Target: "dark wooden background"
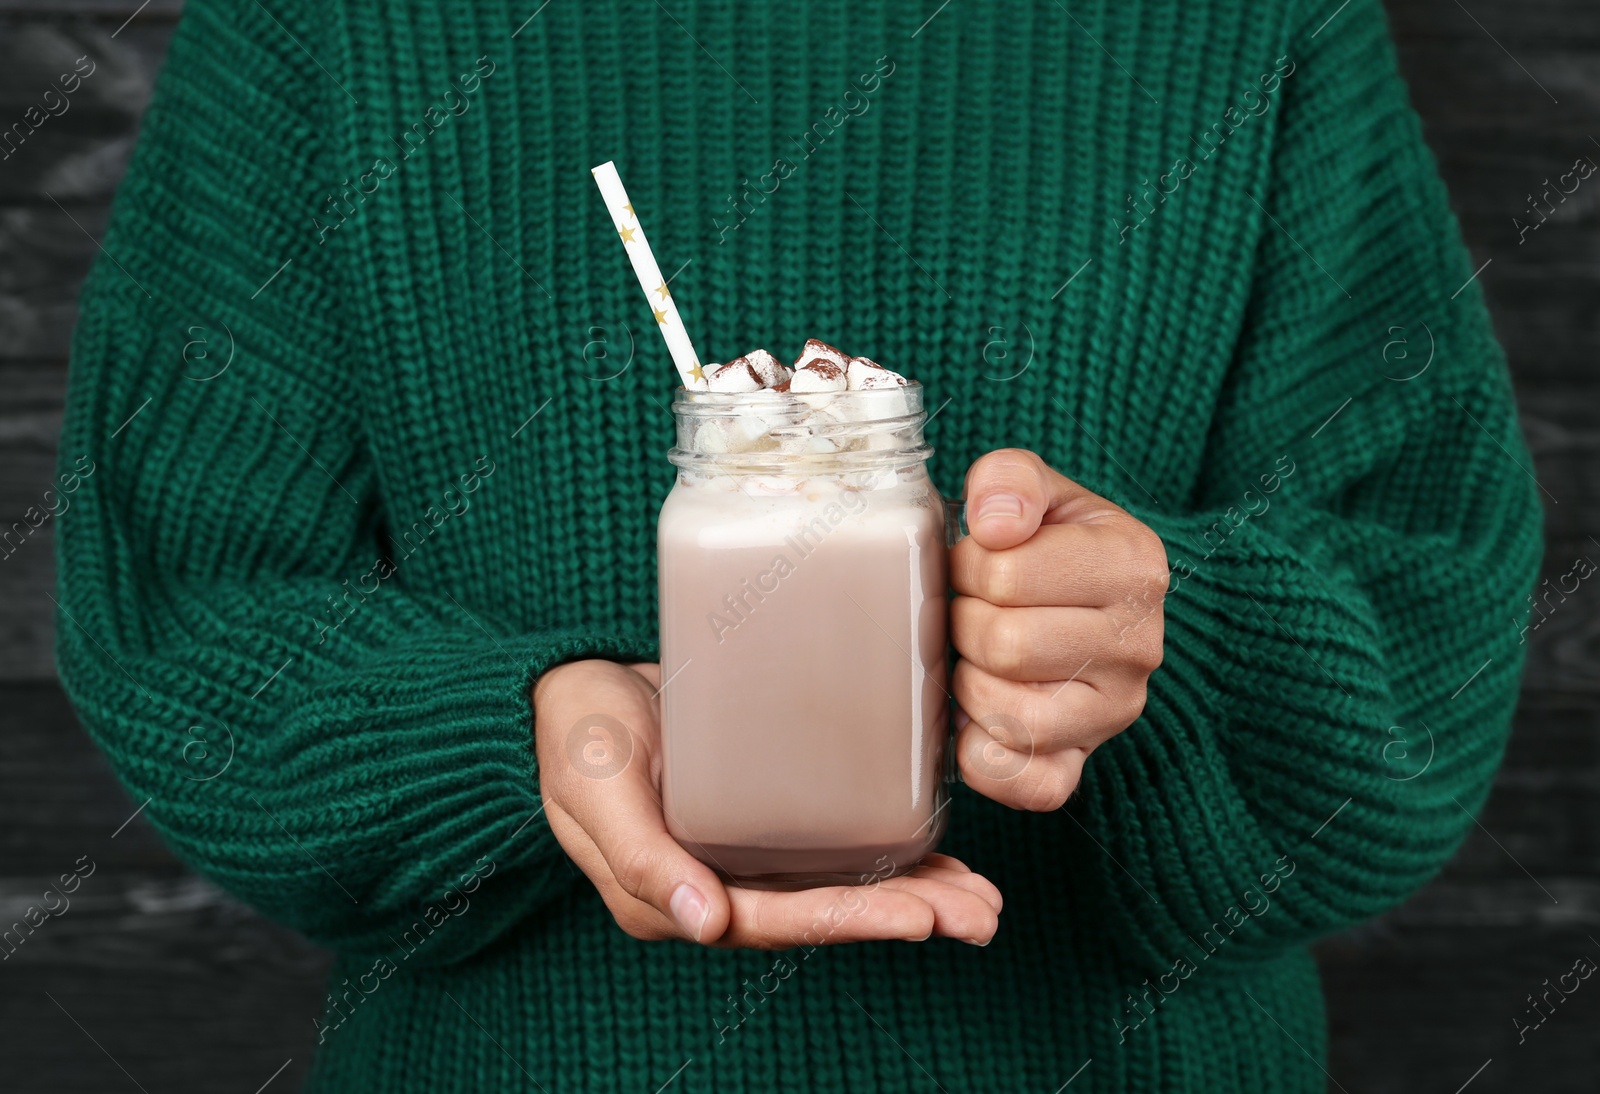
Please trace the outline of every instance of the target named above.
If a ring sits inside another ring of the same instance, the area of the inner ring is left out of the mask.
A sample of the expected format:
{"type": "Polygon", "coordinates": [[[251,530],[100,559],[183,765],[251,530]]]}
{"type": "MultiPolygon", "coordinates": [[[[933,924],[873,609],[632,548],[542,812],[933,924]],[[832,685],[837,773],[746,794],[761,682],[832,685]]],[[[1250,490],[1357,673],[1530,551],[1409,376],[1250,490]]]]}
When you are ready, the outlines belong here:
{"type": "MultiPolygon", "coordinates": [[[[214,1091],[294,1090],[308,1065],[325,955],[191,875],[165,851],[141,818],[112,835],[135,810],[79,727],[52,674],[52,541],[48,524],[0,567],[0,924],[9,924],[83,854],[99,865],[62,917],[48,921],[0,969],[0,1090],[22,1094],[134,1089],[130,1076],[151,1094],[214,1091]]],[[[1350,1094],[1429,1090],[1592,1092],[1600,1085],[1600,978],[1585,984],[1520,1045],[1512,1019],[1525,1019],[1529,996],[1585,956],[1600,963],[1600,588],[1587,583],[1535,633],[1514,741],[1481,825],[1440,879],[1385,919],[1324,943],[1319,952],[1330,995],[1333,1080],[1350,1094]]],[[[1600,7],[1582,0],[1388,0],[1407,76],[1476,259],[1512,365],[1540,482],[1559,503],[1548,506],[1546,576],[1562,575],[1581,553],[1599,561],[1600,449],[1600,176],[1587,183],[1522,245],[1512,224],[1528,195],[1600,145],[1600,7]]],[[[0,0],[0,125],[10,125],[83,53],[100,65],[64,115],[52,118],[0,171],[0,527],[39,502],[52,477],[75,300],[126,161],[182,0],[0,0]]]]}

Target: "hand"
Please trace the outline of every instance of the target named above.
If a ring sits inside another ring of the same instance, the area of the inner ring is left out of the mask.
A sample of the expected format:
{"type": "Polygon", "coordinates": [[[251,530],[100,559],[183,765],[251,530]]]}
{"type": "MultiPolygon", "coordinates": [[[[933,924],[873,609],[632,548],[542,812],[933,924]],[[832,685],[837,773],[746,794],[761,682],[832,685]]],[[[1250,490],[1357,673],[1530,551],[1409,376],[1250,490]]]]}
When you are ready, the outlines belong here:
{"type": "Polygon", "coordinates": [[[953,672],[953,693],[959,705],[957,755],[964,778],[976,791],[1015,808],[1044,811],[1060,808],[1079,783],[1085,759],[1093,749],[1132,724],[1144,709],[1148,676],[1162,663],[1163,604],[1170,572],[1159,536],[1125,511],[1052,470],[1033,452],[1008,448],[985,454],[969,468],[966,489],[969,534],[951,551],[953,643],[961,656],[953,672]]]}
{"type": "Polygon", "coordinates": [[[561,665],[541,675],[533,691],[540,792],[551,829],[567,854],[595,886],[620,928],[638,940],[684,939],[727,948],[781,949],[806,944],[899,939],[918,942],[936,934],[986,945],[997,929],[1001,898],[993,885],[950,856],[930,855],[913,873],[861,886],[832,886],[796,892],[755,891],[725,885],[713,871],[684,850],[667,832],[660,799],[659,665],[588,660],[561,665]],[[574,741],[601,745],[591,766],[582,746],[568,748],[575,726],[580,734],[574,741]],[[588,733],[598,723],[613,737],[609,756],[603,740],[588,733]]]}

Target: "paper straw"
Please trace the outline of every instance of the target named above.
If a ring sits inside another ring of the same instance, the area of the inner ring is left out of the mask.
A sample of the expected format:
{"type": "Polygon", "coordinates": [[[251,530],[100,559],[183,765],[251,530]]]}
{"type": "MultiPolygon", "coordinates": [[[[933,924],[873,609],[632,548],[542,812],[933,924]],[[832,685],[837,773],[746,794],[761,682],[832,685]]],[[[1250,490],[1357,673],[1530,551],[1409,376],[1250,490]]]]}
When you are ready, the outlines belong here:
{"type": "Polygon", "coordinates": [[[654,315],[685,388],[704,391],[708,386],[698,358],[655,258],[613,163],[609,161],[591,170],[654,315]]]}

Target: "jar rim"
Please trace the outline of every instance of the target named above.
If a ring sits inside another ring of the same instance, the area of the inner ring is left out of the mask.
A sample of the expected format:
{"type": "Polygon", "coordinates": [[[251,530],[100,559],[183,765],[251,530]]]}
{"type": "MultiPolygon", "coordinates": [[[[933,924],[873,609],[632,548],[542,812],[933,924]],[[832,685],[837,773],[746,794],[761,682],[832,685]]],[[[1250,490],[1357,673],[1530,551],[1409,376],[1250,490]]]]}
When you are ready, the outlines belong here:
{"type": "Polygon", "coordinates": [[[689,417],[704,417],[750,409],[790,407],[813,398],[826,400],[829,405],[837,400],[868,409],[876,402],[897,409],[899,413],[862,418],[858,421],[879,423],[902,417],[913,417],[923,412],[922,384],[909,379],[905,384],[892,387],[825,392],[792,393],[764,389],[738,393],[693,391],[680,386],[674,390],[671,410],[674,414],[689,417]]]}
{"type": "Polygon", "coordinates": [[[744,393],[716,393],[676,389],[672,409],[678,429],[678,442],[667,455],[679,469],[716,473],[747,472],[771,474],[799,471],[817,473],[902,466],[926,461],[933,452],[921,433],[926,416],[921,385],[911,380],[902,386],[837,392],[793,393],[766,390],[744,393]],[[741,425],[755,425],[767,438],[767,444],[730,450],[708,450],[693,443],[703,428],[715,428],[718,422],[738,433],[741,425]]]}

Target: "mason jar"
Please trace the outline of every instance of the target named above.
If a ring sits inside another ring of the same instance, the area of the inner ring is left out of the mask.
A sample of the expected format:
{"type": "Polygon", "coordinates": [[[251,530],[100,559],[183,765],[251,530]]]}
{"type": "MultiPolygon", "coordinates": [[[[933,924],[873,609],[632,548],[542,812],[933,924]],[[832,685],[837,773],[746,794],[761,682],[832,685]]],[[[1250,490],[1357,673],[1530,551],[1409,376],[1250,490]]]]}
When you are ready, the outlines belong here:
{"type": "Polygon", "coordinates": [[[794,889],[829,884],[856,884],[908,872],[938,844],[948,819],[944,769],[949,748],[947,507],[927,474],[922,389],[914,383],[899,388],[798,395],[769,391],[733,395],[679,390],[674,401],[676,482],[659,513],[658,539],[664,816],[670,835],[724,878],[744,887],[794,889]]]}

